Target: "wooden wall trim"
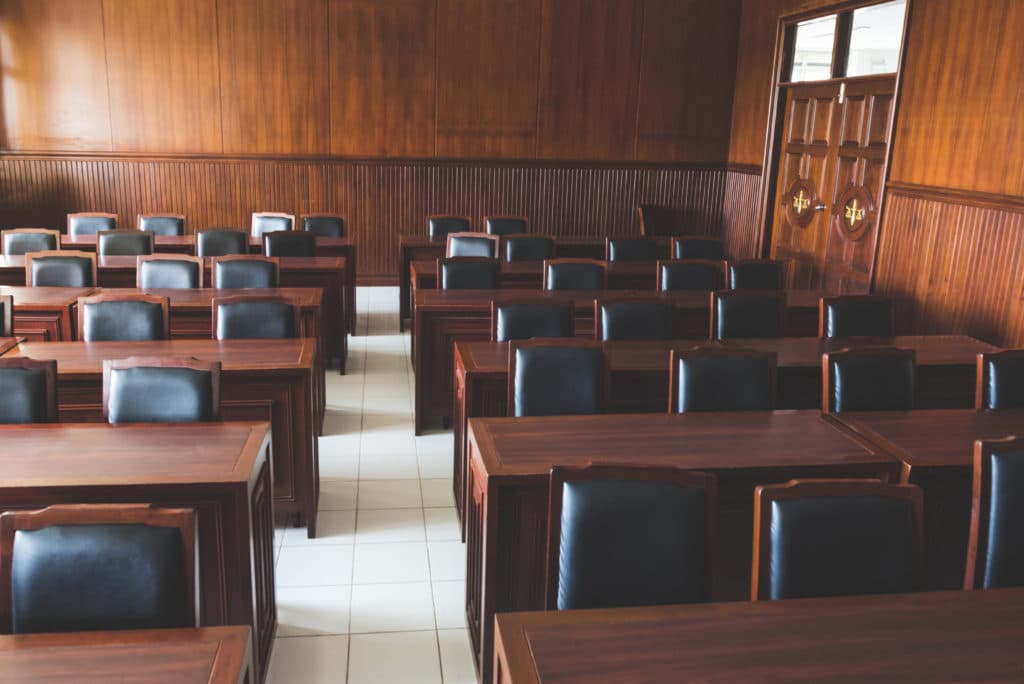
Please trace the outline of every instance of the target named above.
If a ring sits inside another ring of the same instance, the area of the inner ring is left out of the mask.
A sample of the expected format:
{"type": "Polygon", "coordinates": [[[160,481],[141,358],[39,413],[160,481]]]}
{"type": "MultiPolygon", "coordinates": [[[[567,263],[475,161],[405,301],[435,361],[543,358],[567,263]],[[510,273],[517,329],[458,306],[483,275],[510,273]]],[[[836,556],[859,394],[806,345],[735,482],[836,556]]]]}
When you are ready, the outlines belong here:
{"type": "Polygon", "coordinates": [[[728,173],[735,173],[760,176],[762,175],[762,165],[756,164],[745,164],[730,162],[726,165],[728,173]]]}
{"type": "Polygon", "coordinates": [[[887,185],[888,192],[910,198],[924,200],[962,205],[985,209],[993,209],[1001,211],[1024,212],[1024,196],[1012,195],[974,191],[943,187],[938,187],[891,181],[887,185]]]}

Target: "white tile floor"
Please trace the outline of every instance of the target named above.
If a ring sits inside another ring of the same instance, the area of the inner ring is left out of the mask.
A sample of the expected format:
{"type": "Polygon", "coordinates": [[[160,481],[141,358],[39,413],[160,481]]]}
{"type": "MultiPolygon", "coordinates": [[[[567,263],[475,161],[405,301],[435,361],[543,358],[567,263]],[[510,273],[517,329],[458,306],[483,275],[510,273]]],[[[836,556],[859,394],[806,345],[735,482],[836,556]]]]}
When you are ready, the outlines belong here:
{"type": "Polygon", "coordinates": [[[347,376],[328,372],[325,435],[320,438],[321,490],[318,539],[308,540],[303,529],[278,530],[276,575],[279,626],[269,673],[271,684],[365,684],[475,684],[476,679],[463,613],[465,554],[458,533],[451,492],[452,432],[413,437],[412,385],[408,334],[398,334],[397,288],[360,288],[357,292],[360,334],[351,338],[347,376]]]}

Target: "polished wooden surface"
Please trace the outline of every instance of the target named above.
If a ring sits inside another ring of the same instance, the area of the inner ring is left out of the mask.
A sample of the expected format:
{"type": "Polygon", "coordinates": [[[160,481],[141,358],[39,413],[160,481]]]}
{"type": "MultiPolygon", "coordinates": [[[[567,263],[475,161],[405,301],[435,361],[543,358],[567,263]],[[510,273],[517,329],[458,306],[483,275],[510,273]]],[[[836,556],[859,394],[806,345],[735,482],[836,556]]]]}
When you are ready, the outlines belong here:
{"type": "Polygon", "coordinates": [[[19,338],[5,337],[0,337],[0,355],[17,346],[19,342],[19,338]]]}
{"type": "Polygon", "coordinates": [[[0,425],[0,440],[4,445],[4,477],[0,485],[0,509],[37,508],[66,503],[149,503],[157,506],[195,508],[198,513],[200,620],[201,625],[249,624],[254,628],[258,672],[267,666],[277,623],[274,586],[273,521],[270,459],[270,424],[264,423],[137,424],[133,425],[82,424],[0,425]]]}
{"type": "Polygon", "coordinates": [[[760,166],[752,168],[730,168],[726,176],[720,237],[725,252],[734,258],[755,258],[760,256],[761,231],[759,227],[758,208],[761,185],[760,166]]]}
{"type": "Polygon", "coordinates": [[[1017,681],[1024,662],[1017,645],[1024,636],[1024,623],[1018,617],[1024,605],[1023,589],[1005,589],[988,591],[931,593],[600,610],[517,613],[497,615],[498,646],[496,684],[615,684],[622,682],[838,682],[899,680],[904,682],[1017,681]]]}
{"type": "Polygon", "coordinates": [[[662,465],[714,473],[718,479],[719,501],[712,596],[717,600],[741,600],[749,596],[754,486],[802,477],[897,477],[899,461],[854,438],[817,411],[768,412],[610,415],[530,418],[483,418],[469,420],[470,469],[468,475],[466,617],[482,681],[491,681],[494,613],[543,608],[549,471],[553,465],[582,466],[592,462],[662,465]]]}
{"type": "MultiPolygon", "coordinates": [[[[608,289],[654,290],[656,282],[657,270],[655,261],[627,261],[623,262],[603,262],[606,267],[608,289]]],[[[514,287],[538,290],[542,288],[543,262],[501,262],[500,267],[500,284],[502,288],[514,287]]],[[[410,265],[410,281],[413,289],[428,288],[437,288],[437,260],[414,260],[410,265]]],[[[668,257],[669,246],[667,242],[662,245],[663,257],[668,257]]]]}
{"type": "Polygon", "coordinates": [[[0,682],[27,684],[47,684],[73,677],[74,681],[89,684],[118,681],[136,684],[156,684],[172,681],[181,684],[244,684],[254,680],[249,627],[231,626],[181,629],[12,635],[0,636],[0,682]]]}
{"type": "Polygon", "coordinates": [[[73,322],[73,310],[79,297],[89,296],[95,292],[95,288],[79,288],[0,286],[0,296],[12,295],[14,306],[13,321],[15,334],[36,341],[68,341],[74,339],[76,331],[73,322]]]}

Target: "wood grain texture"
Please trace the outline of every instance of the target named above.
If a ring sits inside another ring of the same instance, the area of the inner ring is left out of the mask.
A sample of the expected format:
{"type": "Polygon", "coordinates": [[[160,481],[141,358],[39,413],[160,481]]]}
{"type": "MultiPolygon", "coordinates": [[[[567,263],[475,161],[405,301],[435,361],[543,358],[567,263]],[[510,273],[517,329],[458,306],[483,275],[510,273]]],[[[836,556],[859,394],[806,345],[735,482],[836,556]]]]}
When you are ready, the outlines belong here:
{"type": "Polygon", "coordinates": [[[762,180],[759,170],[754,173],[730,169],[726,175],[722,212],[722,221],[720,235],[725,253],[736,259],[756,258],[760,255],[759,251],[761,234],[758,209],[762,180]]]}

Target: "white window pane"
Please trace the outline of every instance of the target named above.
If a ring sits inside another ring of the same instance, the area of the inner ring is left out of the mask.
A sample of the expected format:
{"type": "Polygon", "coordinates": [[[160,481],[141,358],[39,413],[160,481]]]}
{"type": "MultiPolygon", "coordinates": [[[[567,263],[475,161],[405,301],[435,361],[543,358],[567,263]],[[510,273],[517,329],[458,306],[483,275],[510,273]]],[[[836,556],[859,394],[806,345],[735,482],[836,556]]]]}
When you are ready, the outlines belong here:
{"type": "Polygon", "coordinates": [[[834,14],[805,21],[798,24],[796,30],[793,65],[790,81],[805,81],[824,80],[832,77],[831,69],[837,18],[834,14]]]}
{"type": "Polygon", "coordinates": [[[906,0],[896,0],[882,4],[858,9],[853,12],[850,50],[846,76],[856,76],[887,73],[893,73],[897,71],[906,4],[906,0]]]}

